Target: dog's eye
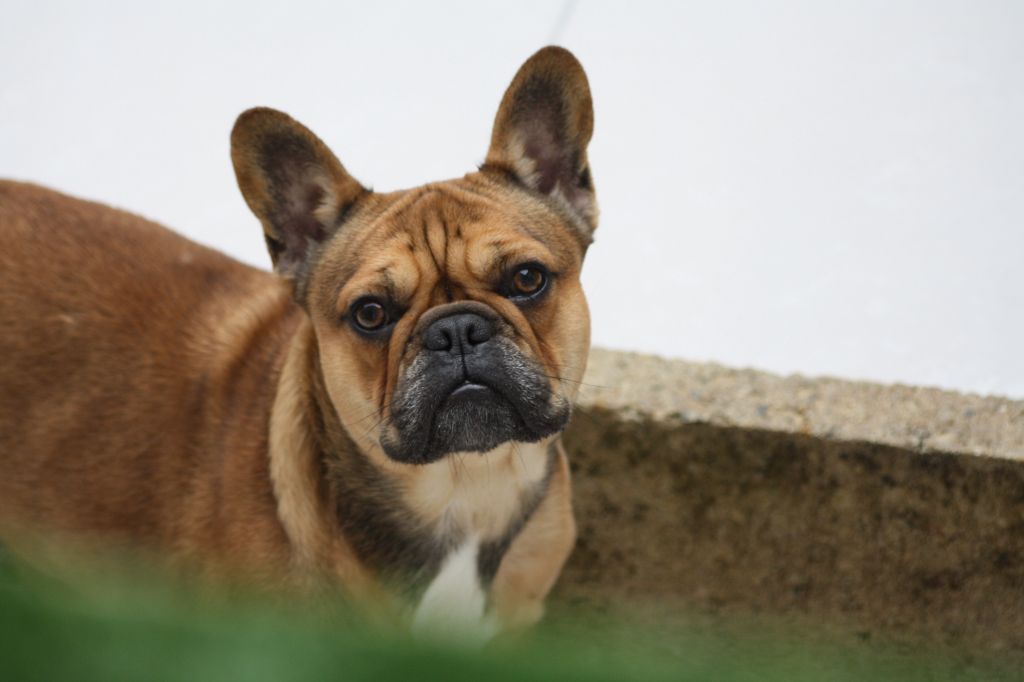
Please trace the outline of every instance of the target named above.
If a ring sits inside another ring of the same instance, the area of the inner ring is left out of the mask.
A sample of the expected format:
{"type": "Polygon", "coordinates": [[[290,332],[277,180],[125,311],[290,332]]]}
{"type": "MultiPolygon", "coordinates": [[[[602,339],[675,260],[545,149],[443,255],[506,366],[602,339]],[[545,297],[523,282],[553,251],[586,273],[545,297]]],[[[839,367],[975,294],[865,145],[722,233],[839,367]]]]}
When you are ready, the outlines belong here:
{"type": "Polygon", "coordinates": [[[372,299],[361,299],[354,304],[352,308],[352,318],[359,329],[366,331],[374,331],[383,328],[388,322],[388,314],[384,307],[379,301],[372,299]]]}
{"type": "Polygon", "coordinates": [[[547,284],[548,276],[546,269],[538,264],[526,264],[518,267],[512,272],[510,283],[510,297],[515,298],[532,298],[540,294],[547,284]]]}

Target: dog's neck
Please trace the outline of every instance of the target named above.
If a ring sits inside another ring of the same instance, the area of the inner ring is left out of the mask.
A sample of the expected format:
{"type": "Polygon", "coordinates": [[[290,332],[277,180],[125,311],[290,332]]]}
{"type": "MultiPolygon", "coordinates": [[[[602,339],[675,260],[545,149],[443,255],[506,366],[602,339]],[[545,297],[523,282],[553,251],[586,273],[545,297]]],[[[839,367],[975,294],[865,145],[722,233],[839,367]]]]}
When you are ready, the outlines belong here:
{"type": "Polygon", "coordinates": [[[298,568],[348,576],[357,571],[381,576],[383,582],[397,588],[409,598],[417,598],[449,555],[471,545],[480,582],[486,586],[495,574],[504,552],[542,498],[555,460],[553,443],[523,444],[509,442],[488,453],[459,453],[427,465],[404,465],[397,470],[383,468],[359,450],[342,425],[325,387],[313,330],[307,322],[297,331],[281,374],[271,422],[271,469],[280,517],[294,549],[298,568]]]}

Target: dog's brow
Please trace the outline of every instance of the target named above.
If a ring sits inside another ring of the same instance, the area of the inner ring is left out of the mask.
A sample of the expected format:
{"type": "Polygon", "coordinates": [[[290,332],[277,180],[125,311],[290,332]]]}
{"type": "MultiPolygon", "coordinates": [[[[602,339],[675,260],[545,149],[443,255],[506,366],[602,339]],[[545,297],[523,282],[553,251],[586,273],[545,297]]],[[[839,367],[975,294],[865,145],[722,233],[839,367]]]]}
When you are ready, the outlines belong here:
{"type": "Polygon", "coordinates": [[[388,262],[387,264],[377,267],[372,273],[360,278],[360,280],[353,289],[346,294],[347,286],[353,282],[351,278],[342,282],[335,296],[334,307],[343,307],[346,302],[343,298],[347,298],[349,302],[354,298],[364,295],[380,295],[394,302],[402,303],[402,294],[399,290],[399,286],[392,274],[399,266],[393,262],[388,262]]]}
{"type": "Polygon", "coordinates": [[[531,238],[527,240],[517,240],[511,243],[505,239],[495,239],[486,245],[495,255],[497,259],[503,263],[511,259],[544,255],[544,259],[550,259],[555,255],[546,243],[538,239],[531,238]]]}
{"type": "Polygon", "coordinates": [[[396,266],[392,263],[378,269],[377,273],[380,279],[380,283],[388,298],[393,301],[397,301],[398,295],[397,288],[393,277],[390,270],[396,266]]]}
{"type": "Polygon", "coordinates": [[[355,275],[358,269],[359,265],[357,262],[350,261],[347,259],[340,267],[338,276],[339,284],[342,287],[355,275]]]}

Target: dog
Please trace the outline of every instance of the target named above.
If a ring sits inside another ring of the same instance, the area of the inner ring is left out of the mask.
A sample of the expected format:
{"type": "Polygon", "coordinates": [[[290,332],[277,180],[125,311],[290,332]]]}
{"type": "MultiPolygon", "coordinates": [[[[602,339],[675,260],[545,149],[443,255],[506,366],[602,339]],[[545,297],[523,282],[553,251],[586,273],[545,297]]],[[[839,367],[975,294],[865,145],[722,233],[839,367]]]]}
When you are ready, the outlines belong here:
{"type": "Polygon", "coordinates": [[[589,84],[579,61],[565,49],[547,46],[523,64],[501,100],[484,164],[461,178],[388,193],[373,192],[354,179],[318,136],[282,112],[260,107],[241,113],[231,133],[231,156],[241,193],[262,226],[274,273],[248,267],[137,216],[28,184],[0,182],[0,538],[28,555],[37,535],[150,551],[205,578],[229,576],[263,586],[332,585],[356,602],[386,603],[414,625],[510,630],[534,624],[575,542],[569,467],[559,437],[569,418],[589,350],[589,313],[579,277],[599,215],[587,155],[594,122],[589,84]]]}

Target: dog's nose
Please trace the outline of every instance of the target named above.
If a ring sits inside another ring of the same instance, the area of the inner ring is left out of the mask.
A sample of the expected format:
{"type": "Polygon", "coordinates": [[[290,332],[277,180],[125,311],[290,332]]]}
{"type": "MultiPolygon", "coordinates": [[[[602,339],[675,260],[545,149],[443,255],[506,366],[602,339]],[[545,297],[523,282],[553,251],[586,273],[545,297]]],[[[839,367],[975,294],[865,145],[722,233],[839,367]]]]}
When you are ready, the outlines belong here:
{"type": "Polygon", "coordinates": [[[475,347],[487,342],[494,335],[494,326],[493,322],[479,315],[472,313],[463,313],[443,317],[430,324],[424,335],[424,345],[429,350],[443,352],[455,352],[468,353],[475,347]]]}

